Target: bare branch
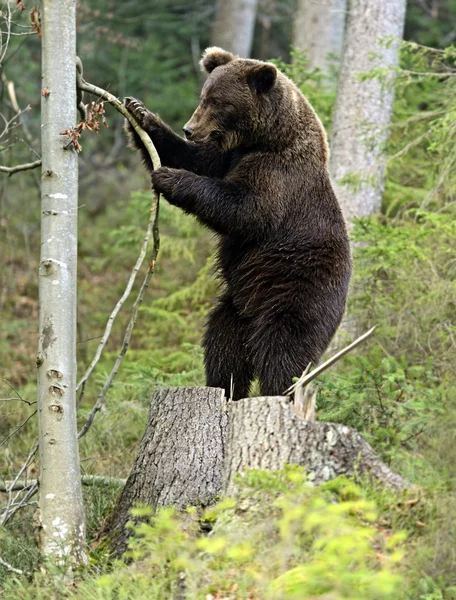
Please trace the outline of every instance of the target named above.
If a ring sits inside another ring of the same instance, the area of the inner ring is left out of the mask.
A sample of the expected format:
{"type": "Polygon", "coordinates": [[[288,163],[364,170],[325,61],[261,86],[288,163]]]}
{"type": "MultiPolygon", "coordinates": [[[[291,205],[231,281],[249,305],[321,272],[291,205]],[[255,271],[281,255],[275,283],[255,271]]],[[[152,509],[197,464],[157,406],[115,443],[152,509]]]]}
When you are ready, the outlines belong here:
{"type": "Polygon", "coordinates": [[[426,77],[443,78],[447,78],[451,77],[456,76],[456,71],[451,70],[447,72],[443,73],[435,72],[423,72],[415,71],[401,68],[397,71],[400,76],[401,74],[410,75],[416,77],[426,77]]]}
{"type": "Polygon", "coordinates": [[[22,507],[27,505],[29,499],[35,494],[38,489],[38,485],[36,482],[29,490],[21,502],[17,503],[17,501],[22,492],[21,490],[13,497],[12,491],[15,485],[31,462],[38,450],[38,444],[36,444],[29,454],[23,465],[17,474],[15,478],[11,483],[9,492],[7,489],[9,496],[7,504],[0,518],[0,526],[5,525],[14,515],[22,507]]]}
{"type": "Polygon", "coordinates": [[[144,130],[139,125],[134,118],[124,106],[120,100],[105,90],[87,82],[78,74],[77,83],[78,87],[82,90],[103,99],[109,103],[125,117],[131,124],[145,146],[150,156],[155,169],[159,168],[161,164],[158,154],[150,138],[144,130]]]}
{"type": "Polygon", "coordinates": [[[36,31],[32,31],[28,32],[18,32],[20,33],[15,32],[11,32],[10,36],[26,36],[37,35],[38,32],[36,31]]]}
{"type": "MultiPolygon", "coordinates": [[[[98,484],[124,486],[126,482],[126,479],[113,477],[93,475],[85,475],[81,477],[83,485],[90,486],[98,484]]],[[[38,484],[37,479],[30,479],[28,480],[6,481],[0,483],[0,492],[7,493],[11,491],[24,491],[38,484]]]]}
{"type": "Polygon", "coordinates": [[[3,30],[0,35],[1,50],[0,61],[0,65],[1,65],[8,49],[10,39],[11,35],[11,9],[10,4],[11,3],[7,2],[7,15],[5,18],[7,25],[6,37],[6,41],[3,45],[3,43],[3,30]]]}
{"type": "Polygon", "coordinates": [[[155,191],[153,193],[153,206],[151,207],[153,239],[153,244],[152,255],[149,263],[149,267],[144,280],[137,297],[133,305],[131,317],[126,329],[121,349],[119,353],[113,368],[106,381],[98,397],[96,402],[79,434],[79,438],[83,437],[87,432],[92,424],[96,414],[102,408],[106,401],[106,395],[120,367],[129,345],[133,329],[136,322],[138,311],[144,295],[155,269],[159,246],[158,216],[159,212],[159,198],[155,191]]]}
{"type": "MultiPolygon", "coordinates": [[[[28,490],[23,499],[18,502],[14,501],[14,502],[8,504],[7,508],[3,511],[2,516],[0,520],[0,525],[3,526],[7,524],[13,517],[18,511],[25,507],[30,505],[29,500],[37,493],[38,489],[38,484],[36,483],[28,490]]],[[[17,497],[21,493],[23,492],[19,491],[17,497]]]]}
{"type": "Polygon", "coordinates": [[[5,172],[11,175],[17,172],[31,170],[41,166],[42,162],[41,160],[36,160],[36,161],[19,165],[12,167],[0,166],[0,172],[5,172]]]}
{"type": "MultiPolygon", "coordinates": [[[[6,86],[8,94],[10,100],[14,111],[18,114],[20,119],[21,114],[21,110],[18,103],[16,94],[15,89],[15,85],[13,81],[8,80],[5,73],[2,73],[2,80],[6,86]]],[[[40,157],[37,153],[31,146],[33,143],[33,137],[28,128],[25,121],[21,117],[22,130],[27,143],[30,150],[34,153],[40,158],[40,157]]]]}
{"type": "Polygon", "coordinates": [[[31,108],[29,104],[25,109],[22,109],[17,112],[11,119],[7,121],[5,117],[1,114],[0,115],[3,119],[5,122],[5,126],[3,131],[1,132],[0,137],[1,138],[7,134],[10,128],[10,125],[16,121],[17,121],[16,126],[19,124],[19,118],[23,113],[27,112],[32,109],[31,108]]]}
{"type": "Polygon", "coordinates": [[[21,570],[14,567],[5,561],[0,557],[0,565],[7,569],[7,570],[19,575],[23,575],[26,574],[25,572],[21,570]]]}
{"type": "Polygon", "coordinates": [[[16,482],[9,480],[0,483],[0,492],[7,493],[14,491],[22,491],[26,490],[35,485],[38,482],[34,479],[29,480],[19,480],[16,482]]]}
{"type": "Polygon", "coordinates": [[[131,274],[124,292],[114,308],[108,320],[104,333],[96,351],[95,355],[91,363],[77,385],[76,390],[78,391],[81,387],[88,379],[99,360],[105,346],[110,335],[114,321],[121,308],[129,296],[138,272],[140,269],[144,260],[152,233],[158,207],[158,200],[155,193],[153,195],[153,203],[150,210],[150,218],[139,255],[131,274]]]}
{"type": "Polygon", "coordinates": [[[16,398],[1,398],[0,400],[4,401],[7,400],[19,400],[25,403],[30,406],[36,404],[36,401],[32,402],[29,401],[23,398],[20,394],[14,387],[7,379],[2,378],[1,381],[7,386],[16,394],[16,398]]]}
{"type": "MultiPolygon", "coordinates": [[[[151,236],[153,239],[153,248],[148,271],[132,309],[132,315],[126,331],[122,347],[115,364],[85,424],[80,432],[79,437],[85,435],[92,423],[96,414],[104,404],[107,392],[119,368],[127,349],[143,296],[154,271],[159,248],[158,216],[159,212],[159,197],[154,191],[150,211],[150,217],[139,256],[135,264],[124,292],[111,314],[109,318],[103,335],[92,361],[77,386],[77,390],[82,389],[78,402],[80,405],[84,392],[85,384],[99,360],[111,332],[115,318],[128,297],[144,260],[151,236]]],[[[145,146],[151,158],[154,168],[159,168],[161,164],[158,154],[150,138],[123,105],[120,100],[108,92],[84,81],[81,76],[79,70],[77,70],[78,87],[82,90],[106,100],[120,112],[132,124],[145,146]]]]}
{"type": "Polygon", "coordinates": [[[25,426],[30,419],[37,413],[37,410],[36,410],[32,413],[17,427],[0,442],[0,447],[6,444],[7,441],[16,433],[25,426]]]}
{"type": "Polygon", "coordinates": [[[377,327],[377,325],[358,338],[349,345],[338,352],[329,359],[309,373],[307,375],[308,366],[301,377],[289,388],[285,391],[283,395],[290,395],[300,386],[304,386],[308,384],[319,375],[361,343],[373,333],[377,327]]]}

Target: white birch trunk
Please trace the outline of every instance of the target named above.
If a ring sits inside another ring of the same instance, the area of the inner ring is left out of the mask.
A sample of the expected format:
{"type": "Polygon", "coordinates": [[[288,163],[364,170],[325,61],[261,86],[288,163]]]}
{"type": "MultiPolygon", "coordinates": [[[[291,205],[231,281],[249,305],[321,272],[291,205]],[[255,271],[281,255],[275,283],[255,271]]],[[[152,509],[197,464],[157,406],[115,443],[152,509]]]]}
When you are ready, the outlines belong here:
{"type": "Polygon", "coordinates": [[[42,550],[45,556],[60,564],[76,564],[85,560],[85,526],[81,484],[76,421],[76,317],[77,209],[78,171],[77,156],[72,147],[65,149],[69,138],[59,133],[76,125],[76,0],[42,0],[41,7],[43,32],[42,47],[42,88],[48,91],[42,97],[42,170],[41,255],[39,272],[40,328],[37,360],[40,469],[39,517],[40,522],[42,550]]]}
{"type": "Polygon", "coordinates": [[[332,129],[331,144],[330,170],[335,183],[336,191],[349,226],[353,218],[370,215],[380,210],[384,183],[384,164],[382,154],[390,126],[394,94],[394,77],[392,73],[383,85],[377,78],[361,81],[358,76],[375,68],[388,68],[398,66],[398,51],[403,32],[406,0],[351,0],[345,39],[344,52],[332,129]],[[350,185],[341,183],[341,179],[352,174],[357,178],[355,189],[353,180],[350,185]],[[387,47],[380,42],[389,39],[387,47]]]}
{"type": "Polygon", "coordinates": [[[235,54],[245,58],[249,57],[251,52],[258,0],[218,0],[215,19],[212,30],[211,43],[235,54]]]}
{"type": "Polygon", "coordinates": [[[293,30],[292,45],[296,48],[306,51],[310,67],[327,70],[328,62],[328,54],[332,54],[341,60],[343,49],[345,21],[347,6],[347,0],[298,0],[296,8],[293,30]]]}

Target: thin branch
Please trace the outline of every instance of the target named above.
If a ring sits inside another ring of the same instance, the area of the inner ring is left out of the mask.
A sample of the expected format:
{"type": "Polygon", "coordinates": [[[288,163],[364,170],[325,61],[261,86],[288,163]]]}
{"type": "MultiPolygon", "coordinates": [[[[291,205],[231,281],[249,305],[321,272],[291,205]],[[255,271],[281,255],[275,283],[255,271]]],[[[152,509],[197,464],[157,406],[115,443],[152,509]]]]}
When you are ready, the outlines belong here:
{"type": "Polygon", "coordinates": [[[31,170],[41,166],[42,162],[41,160],[36,160],[36,161],[29,163],[18,165],[12,167],[0,166],[0,172],[4,172],[9,174],[10,175],[14,174],[14,173],[22,171],[31,170]]]}
{"type": "Polygon", "coordinates": [[[30,451],[28,456],[23,465],[17,474],[14,480],[13,479],[13,484],[15,484],[19,479],[34,457],[37,452],[39,447],[37,443],[31,451],[30,451]]]}
{"type": "Polygon", "coordinates": [[[80,432],[78,437],[81,438],[86,434],[93,422],[96,414],[104,405],[106,401],[106,395],[120,367],[129,345],[133,329],[136,322],[139,307],[142,302],[145,293],[155,269],[159,246],[160,241],[158,228],[159,202],[159,198],[155,191],[153,193],[153,206],[150,211],[154,216],[152,225],[153,233],[153,245],[152,254],[149,263],[149,267],[144,280],[133,305],[130,320],[127,326],[121,349],[118,355],[115,363],[100,393],[94,406],[88,416],[86,422],[80,432]]]}
{"type": "MultiPolygon", "coordinates": [[[[38,483],[35,483],[27,492],[23,499],[20,502],[16,503],[9,504],[3,513],[0,521],[0,525],[3,526],[7,524],[19,510],[29,505],[29,499],[37,493],[38,489],[38,483]]],[[[18,492],[19,495],[22,492],[18,492]]]]}
{"type": "MultiPolygon", "coordinates": [[[[5,125],[4,129],[0,135],[0,139],[1,138],[9,131],[10,125],[16,121],[18,121],[20,117],[23,113],[27,112],[32,109],[31,108],[29,104],[27,107],[18,111],[17,112],[11,119],[7,121],[7,119],[1,113],[0,115],[3,119],[5,123],[5,125]]],[[[16,125],[14,126],[17,126],[17,122],[16,125]]]]}
{"type": "Polygon", "coordinates": [[[14,567],[5,561],[0,557],[0,565],[7,569],[7,570],[19,575],[23,575],[26,574],[25,572],[21,570],[14,567]]]}
{"type": "Polygon", "coordinates": [[[407,144],[400,150],[393,155],[386,157],[386,163],[389,163],[399,158],[421,143],[424,140],[429,137],[431,132],[428,130],[411,141],[407,144]]]}
{"type": "Polygon", "coordinates": [[[411,124],[415,124],[420,121],[433,118],[448,113],[450,109],[446,108],[432,111],[422,111],[406,119],[397,122],[383,128],[380,130],[383,132],[393,128],[401,128],[406,127],[411,124]]]}
{"type": "Polygon", "coordinates": [[[32,413],[17,427],[0,442],[0,447],[4,445],[12,436],[25,426],[30,419],[37,413],[37,410],[36,410],[32,413]]]}
{"type": "Polygon", "coordinates": [[[11,32],[10,36],[26,36],[37,35],[37,31],[32,31],[28,32],[11,32]]]}
{"type": "MultiPolygon", "coordinates": [[[[21,116],[21,110],[17,99],[14,82],[7,79],[6,75],[3,71],[2,76],[2,80],[6,86],[9,98],[14,111],[21,116]]],[[[33,143],[33,137],[28,128],[24,119],[20,118],[21,123],[23,132],[27,143],[30,150],[40,159],[39,154],[31,147],[33,143]]]]}
{"type": "Polygon", "coordinates": [[[31,402],[29,401],[24,399],[20,394],[14,387],[7,379],[2,378],[1,381],[7,386],[16,394],[16,398],[4,398],[0,399],[1,400],[19,400],[29,405],[29,406],[37,403],[35,402],[37,401],[31,402]]]}
{"type": "Polygon", "coordinates": [[[455,76],[456,72],[452,70],[444,73],[434,72],[421,72],[405,69],[400,68],[397,72],[399,76],[402,74],[410,75],[414,76],[442,78],[447,78],[455,76]]]}
{"type": "Polygon", "coordinates": [[[7,2],[7,16],[5,20],[7,24],[7,32],[6,30],[7,37],[6,42],[3,46],[3,40],[2,40],[4,32],[2,30],[0,37],[2,48],[1,47],[0,65],[1,65],[8,49],[11,33],[11,9],[10,4],[11,3],[7,2]]]}
{"type": "Polygon", "coordinates": [[[103,99],[109,103],[127,119],[133,127],[148,151],[155,169],[159,168],[161,164],[158,154],[148,134],[142,129],[134,118],[119,99],[105,90],[87,82],[78,74],[77,79],[77,85],[82,90],[103,99]]]}
{"type": "Polygon", "coordinates": [[[19,480],[16,482],[9,480],[0,483],[0,492],[7,493],[14,491],[23,491],[28,489],[38,482],[34,479],[29,480],[19,480]]]}
{"type": "Polygon", "coordinates": [[[308,384],[319,375],[361,343],[373,333],[377,327],[376,325],[349,345],[338,352],[329,359],[309,373],[307,375],[307,367],[306,369],[301,377],[289,388],[285,391],[283,395],[291,395],[298,386],[304,386],[308,384]]]}
{"type": "MultiPolygon", "coordinates": [[[[126,482],[126,479],[113,477],[93,475],[82,475],[82,481],[83,485],[90,486],[98,484],[111,485],[124,486],[126,482]]],[[[31,479],[29,480],[5,481],[0,483],[0,492],[7,493],[11,491],[24,491],[38,484],[37,479],[31,479]]]]}
{"type": "MultiPolygon", "coordinates": [[[[122,296],[118,301],[111,314],[106,325],[104,333],[96,351],[94,358],[77,385],[76,392],[84,385],[93,371],[100,358],[111,332],[115,320],[121,308],[129,296],[135,281],[137,275],[142,265],[146,255],[152,233],[158,207],[158,200],[154,192],[150,213],[150,217],[139,256],[134,266],[128,281],[124,292],[122,296]]],[[[82,394],[78,402],[80,405],[84,391],[85,390],[81,389],[82,394]]]]}
{"type": "MultiPolygon", "coordinates": [[[[9,496],[7,504],[0,518],[0,527],[6,524],[18,510],[27,504],[29,498],[35,494],[38,488],[38,484],[36,482],[30,489],[24,498],[25,504],[15,504],[21,494],[20,490],[13,499],[12,488],[8,492],[9,496]]],[[[38,444],[36,444],[29,454],[23,465],[12,482],[10,487],[13,488],[24,472],[34,457],[38,450],[38,444]]]]}
{"type": "MultiPolygon", "coordinates": [[[[433,195],[435,195],[440,189],[445,180],[447,175],[452,171],[453,166],[456,161],[456,152],[450,152],[449,157],[445,161],[443,167],[440,172],[438,180],[434,187],[428,192],[420,205],[420,209],[425,209],[433,195]]],[[[418,215],[414,218],[416,219],[418,215]]]]}
{"type": "Polygon", "coordinates": [[[33,405],[37,403],[36,401],[32,402],[27,401],[17,397],[3,397],[5,398],[0,398],[0,402],[17,401],[25,402],[28,405],[33,405]]]}
{"type": "MultiPolygon", "coordinates": [[[[91,363],[77,385],[76,390],[77,392],[89,378],[100,358],[111,332],[115,320],[121,308],[129,296],[135,281],[137,274],[141,267],[145,257],[154,226],[157,222],[159,199],[153,195],[152,204],[150,211],[150,218],[139,256],[135,264],[124,292],[114,308],[108,320],[104,333],[91,363]]],[[[161,164],[158,154],[150,138],[123,105],[120,100],[108,92],[84,81],[77,70],[78,87],[82,90],[104,99],[117,109],[122,115],[128,119],[140,137],[148,151],[155,169],[159,168],[161,164]]],[[[83,388],[77,404],[81,403],[84,390],[83,388]]]]}
{"type": "MultiPolygon", "coordinates": [[[[159,248],[159,232],[158,227],[159,205],[159,196],[153,190],[150,212],[150,217],[141,249],[140,254],[131,274],[124,293],[116,305],[109,318],[102,338],[92,361],[77,386],[77,390],[81,389],[78,405],[82,402],[86,382],[98,362],[109,337],[115,319],[120,309],[128,297],[144,260],[151,236],[153,240],[153,248],[148,270],[133,307],[131,317],[126,330],[121,350],[117,358],[113,368],[88,417],[86,422],[80,432],[79,438],[86,434],[92,424],[96,414],[105,403],[108,390],[118,371],[128,348],[132,332],[143,297],[154,271],[159,248]]],[[[148,152],[155,170],[161,166],[160,158],[149,136],[138,124],[134,118],[124,106],[120,100],[105,90],[85,81],[77,68],[77,84],[79,89],[103,99],[116,108],[131,124],[139,136],[148,152]]]]}

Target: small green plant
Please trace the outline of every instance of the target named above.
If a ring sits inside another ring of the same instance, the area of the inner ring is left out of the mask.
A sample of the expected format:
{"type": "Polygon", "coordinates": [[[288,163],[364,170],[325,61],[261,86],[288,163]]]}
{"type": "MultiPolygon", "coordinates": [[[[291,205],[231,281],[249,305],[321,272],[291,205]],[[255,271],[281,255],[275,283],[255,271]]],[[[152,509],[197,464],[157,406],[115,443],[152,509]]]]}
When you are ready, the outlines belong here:
{"type": "Polygon", "coordinates": [[[402,600],[403,581],[397,567],[402,558],[403,533],[384,536],[376,526],[378,516],[374,502],[364,499],[362,490],[345,477],[318,488],[310,485],[302,468],[289,467],[278,473],[251,471],[239,482],[239,496],[236,500],[226,499],[208,510],[202,518],[214,525],[209,535],[201,537],[198,533],[196,509],[191,509],[181,518],[172,507],[161,509],[155,514],[148,508],[136,510],[135,515],[150,519],[134,528],[135,534],[130,543],[129,556],[135,562],[129,567],[117,562],[113,572],[83,583],[74,597],[81,600],[150,599],[172,598],[179,594],[189,600],[209,597],[222,598],[254,598],[274,600],[300,598],[402,600]]]}

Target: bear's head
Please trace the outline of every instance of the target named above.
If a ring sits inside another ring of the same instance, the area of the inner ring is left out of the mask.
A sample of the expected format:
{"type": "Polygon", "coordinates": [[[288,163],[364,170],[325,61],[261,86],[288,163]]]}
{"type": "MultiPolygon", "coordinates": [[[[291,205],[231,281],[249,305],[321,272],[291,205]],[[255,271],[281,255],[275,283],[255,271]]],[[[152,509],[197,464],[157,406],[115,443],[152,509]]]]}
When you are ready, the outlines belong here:
{"type": "Polygon", "coordinates": [[[301,146],[306,137],[312,140],[309,147],[326,161],[327,150],[325,132],[316,114],[296,86],[271,63],[248,59],[242,59],[218,47],[211,47],[204,52],[201,62],[201,68],[209,75],[202,89],[199,105],[183,129],[187,139],[202,143],[210,140],[218,142],[223,150],[228,150],[240,147],[257,147],[261,149],[280,149],[291,145],[297,136],[301,136],[301,146]]]}

